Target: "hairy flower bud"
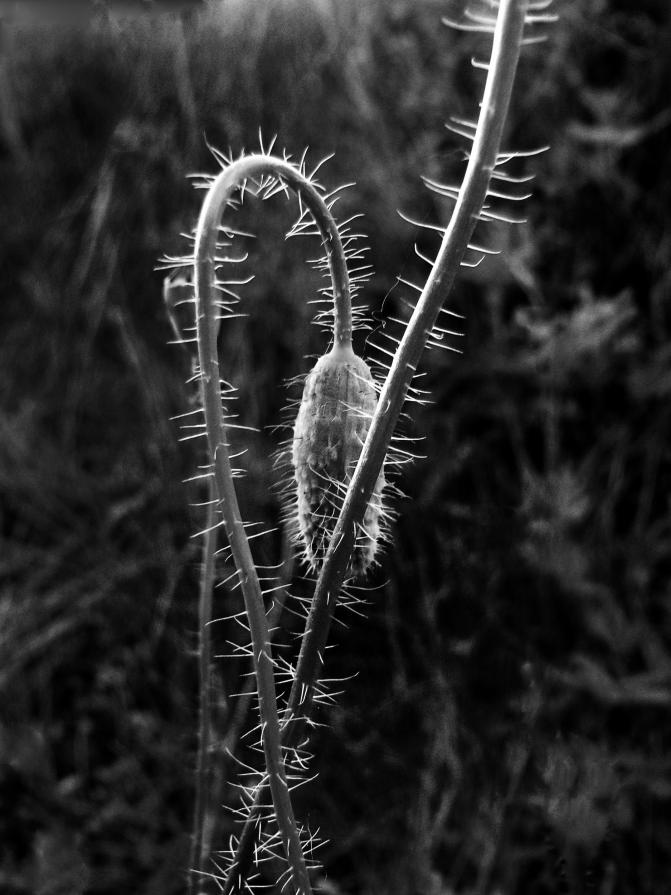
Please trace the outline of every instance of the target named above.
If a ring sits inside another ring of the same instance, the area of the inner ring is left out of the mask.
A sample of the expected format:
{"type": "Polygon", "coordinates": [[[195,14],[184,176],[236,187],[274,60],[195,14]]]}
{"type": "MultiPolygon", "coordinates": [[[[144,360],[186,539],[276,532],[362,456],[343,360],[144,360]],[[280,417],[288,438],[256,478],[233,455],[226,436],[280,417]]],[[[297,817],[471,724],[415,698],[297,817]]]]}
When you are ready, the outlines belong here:
{"type": "MultiPolygon", "coordinates": [[[[297,492],[298,529],[304,543],[306,556],[313,568],[319,568],[324,558],[351,478],[360,455],[377,401],[373,378],[367,364],[350,349],[337,347],[320,359],[306,378],[303,395],[294,430],[292,454],[297,492]]],[[[381,471],[363,519],[362,528],[356,539],[350,569],[352,575],[362,575],[373,561],[380,533],[381,496],[385,483],[384,475],[381,471]]]]}

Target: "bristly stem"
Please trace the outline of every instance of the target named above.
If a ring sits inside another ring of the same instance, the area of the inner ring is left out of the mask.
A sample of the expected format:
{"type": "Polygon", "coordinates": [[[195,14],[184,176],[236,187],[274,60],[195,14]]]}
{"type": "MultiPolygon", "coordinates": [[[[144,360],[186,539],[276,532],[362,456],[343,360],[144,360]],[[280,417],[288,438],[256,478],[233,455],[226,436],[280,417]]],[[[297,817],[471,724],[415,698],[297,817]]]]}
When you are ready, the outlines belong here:
{"type": "Polygon", "coordinates": [[[454,209],[432,269],[392,362],[361,454],[350,484],[318,581],[300,652],[296,674],[285,715],[285,723],[291,722],[300,714],[309,714],[314,685],[321,665],[333,611],[346,571],[359,524],[381,468],[410,385],[421,356],[443,304],[452,287],[484,203],[498,155],[521,47],[527,0],[501,0],[494,38],[491,59],[476,132],[466,172],[454,209]]]}
{"type": "MultiPolygon", "coordinates": [[[[484,203],[498,155],[522,42],[527,0],[501,0],[495,28],[492,53],[479,118],[467,168],[457,201],[430,274],[391,365],[365,443],[352,479],[319,576],[306,625],[295,675],[283,721],[282,742],[285,748],[295,747],[302,739],[311,710],[315,684],[320,672],[332,617],[354,545],[357,530],[372,492],[419,360],[443,304],[452,287],[484,203]]],[[[224,888],[224,895],[233,891],[233,878],[244,879],[251,860],[259,805],[264,799],[260,791],[241,835],[236,855],[224,888]]]]}
{"type": "Polygon", "coordinates": [[[318,190],[299,170],[286,161],[265,155],[252,155],[238,160],[224,169],[211,185],[203,204],[196,232],[194,274],[200,380],[210,456],[213,462],[217,496],[243,595],[251,637],[267,777],[271,792],[276,819],[296,890],[301,895],[310,895],[312,890],[288,788],[282,747],[273,668],[272,649],[261,588],[242,520],[234,486],[226,430],[221,406],[220,377],[217,343],[216,261],[218,236],[223,213],[235,190],[245,185],[248,180],[270,177],[281,180],[302,196],[320,230],[330,269],[334,302],[334,344],[351,348],[352,320],[349,280],[345,257],[337,226],[318,190]]]}

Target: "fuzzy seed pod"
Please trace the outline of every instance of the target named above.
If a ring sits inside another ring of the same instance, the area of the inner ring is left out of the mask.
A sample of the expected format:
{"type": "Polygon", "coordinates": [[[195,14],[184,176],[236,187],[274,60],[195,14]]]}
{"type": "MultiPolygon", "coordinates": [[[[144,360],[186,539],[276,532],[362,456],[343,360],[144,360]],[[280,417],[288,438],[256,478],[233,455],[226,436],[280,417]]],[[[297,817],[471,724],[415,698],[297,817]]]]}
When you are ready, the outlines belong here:
{"type": "MultiPolygon", "coordinates": [[[[307,558],[313,568],[319,568],[324,558],[350,481],[362,449],[377,402],[377,397],[371,372],[365,362],[348,348],[337,347],[319,360],[306,378],[303,395],[294,430],[292,454],[297,495],[297,522],[307,558]]],[[[357,537],[349,571],[354,576],[363,575],[373,561],[380,533],[380,521],[385,477],[381,471],[363,519],[362,528],[357,537]]]]}

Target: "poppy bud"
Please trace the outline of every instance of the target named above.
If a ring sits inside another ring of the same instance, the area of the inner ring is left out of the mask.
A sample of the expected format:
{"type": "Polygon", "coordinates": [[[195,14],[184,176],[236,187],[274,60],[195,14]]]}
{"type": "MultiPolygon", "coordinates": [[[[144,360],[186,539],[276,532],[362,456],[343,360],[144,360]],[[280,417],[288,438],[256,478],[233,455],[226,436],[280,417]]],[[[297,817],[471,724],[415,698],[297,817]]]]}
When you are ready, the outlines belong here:
{"type": "MultiPolygon", "coordinates": [[[[315,570],[323,562],[347,489],[361,452],[377,402],[377,396],[372,375],[366,363],[349,348],[336,346],[332,351],[320,358],[306,379],[301,403],[294,429],[292,455],[297,493],[298,528],[304,544],[306,558],[315,570]]],[[[350,567],[351,575],[362,575],[373,561],[380,533],[381,495],[386,481],[381,471],[365,512],[361,530],[356,539],[350,567]]]]}

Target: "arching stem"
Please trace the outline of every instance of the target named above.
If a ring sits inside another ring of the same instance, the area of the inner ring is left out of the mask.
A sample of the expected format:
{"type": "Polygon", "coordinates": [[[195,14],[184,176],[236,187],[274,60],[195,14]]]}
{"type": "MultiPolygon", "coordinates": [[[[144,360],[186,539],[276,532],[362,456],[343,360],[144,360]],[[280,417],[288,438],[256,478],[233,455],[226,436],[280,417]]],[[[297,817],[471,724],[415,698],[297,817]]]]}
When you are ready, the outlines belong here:
{"type": "Polygon", "coordinates": [[[252,155],[238,160],[226,168],[213,182],[205,198],[197,227],[194,264],[199,370],[210,457],[213,463],[217,498],[242,590],[252,642],[266,770],[277,822],[296,890],[301,895],[311,895],[311,886],[288,788],[280,734],[271,644],[261,588],[242,520],[233,481],[228,442],[221,404],[220,375],[217,345],[216,262],[218,236],[223,213],[234,192],[248,181],[268,176],[279,178],[301,195],[320,230],[331,274],[334,302],[334,344],[351,350],[352,320],[350,292],[346,261],[337,226],[320,193],[301,172],[287,161],[264,155],[252,155]]]}

